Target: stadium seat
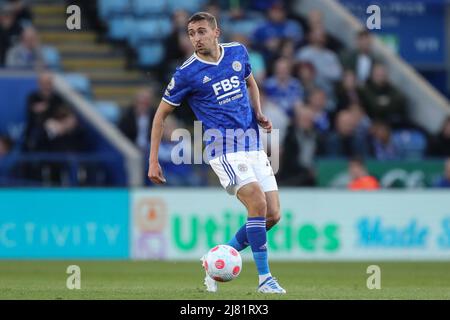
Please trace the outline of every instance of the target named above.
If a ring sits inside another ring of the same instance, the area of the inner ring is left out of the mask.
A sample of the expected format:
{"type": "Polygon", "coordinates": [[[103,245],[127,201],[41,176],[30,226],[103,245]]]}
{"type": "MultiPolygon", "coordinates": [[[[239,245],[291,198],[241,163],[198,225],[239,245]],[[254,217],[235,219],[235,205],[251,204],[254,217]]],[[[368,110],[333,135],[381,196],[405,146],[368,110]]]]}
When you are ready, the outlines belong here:
{"type": "Polygon", "coordinates": [[[427,142],[426,138],[423,133],[417,130],[405,129],[400,130],[396,130],[393,134],[393,138],[394,144],[400,148],[401,152],[403,158],[408,159],[420,159],[424,156],[427,146],[427,142]]]}
{"type": "Polygon", "coordinates": [[[138,63],[140,67],[152,67],[158,64],[162,61],[164,53],[164,49],[162,44],[158,42],[150,44],[145,44],[140,46],[137,51],[138,53],[138,63]]]}
{"type": "Polygon", "coordinates": [[[130,12],[131,6],[130,0],[98,0],[98,5],[99,15],[102,21],[107,21],[110,16],[116,14],[126,14],[130,12]]]}
{"type": "Polygon", "coordinates": [[[243,20],[235,22],[231,21],[228,27],[227,31],[231,34],[240,34],[244,35],[248,37],[251,37],[256,29],[261,23],[262,20],[256,19],[249,19],[247,20],[243,20]]]}
{"type": "Polygon", "coordinates": [[[165,38],[170,32],[171,28],[171,24],[169,25],[165,19],[161,18],[153,18],[147,19],[140,20],[135,23],[135,27],[129,38],[130,44],[132,47],[136,48],[143,42],[147,42],[153,40],[159,40],[165,38]]]}
{"type": "Polygon", "coordinates": [[[128,38],[133,31],[135,27],[135,21],[132,17],[128,16],[129,17],[116,17],[112,19],[109,23],[108,38],[112,40],[124,40],[128,38]]]}
{"type": "Polygon", "coordinates": [[[160,14],[165,12],[167,8],[167,1],[165,0],[150,0],[152,1],[144,0],[133,0],[132,10],[133,14],[137,17],[140,17],[145,16],[151,14],[160,14]]]}
{"type": "Polygon", "coordinates": [[[172,20],[168,17],[161,17],[157,20],[159,20],[159,26],[161,33],[162,37],[166,37],[169,36],[172,31],[173,27],[172,20]]]}
{"type": "Polygon", "coordinates": [[[95,108],[104,118],[113,123],[116,124],[119,122],[120,116],[120,108],[118,104],[116,102],[112,101],[95,101],[94,104],[95,108]]]}
{"type": "Polygon", "coordinates": [[[46,65],[51,69],[56,71],[60,70],[61,66],[60,56],[59,52],[55,47],[46,45],[47,46],[42,46],[42,51],[46,65]]]}
{"type": "Polygon", "coordinates": [[[206,4],[206,0],[185,0],[181,1],[177,0],[168,0],[168,4],[171,12],[178,10],[183,9],[191,13],[193,13],[199,11],[206,4]]]}
{"type": "Polygon", "coordinates": [[[61,76],[73,87],[74,91],[75,90],[87,98],[91,98],[91,87],[90,82],[88,78],[82,74],[78,73],[66,73],[61,76]]]}

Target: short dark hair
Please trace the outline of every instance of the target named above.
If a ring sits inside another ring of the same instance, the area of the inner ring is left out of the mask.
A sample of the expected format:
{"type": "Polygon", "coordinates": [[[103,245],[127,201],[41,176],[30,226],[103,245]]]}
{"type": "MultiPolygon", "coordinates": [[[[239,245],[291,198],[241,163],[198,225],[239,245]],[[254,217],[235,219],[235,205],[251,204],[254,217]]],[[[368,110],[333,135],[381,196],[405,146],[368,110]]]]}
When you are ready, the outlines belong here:
{"type": "Polygon", "coordinates": [[[189,25],[190,23],[199,21],[206,20],[211,27],[213,29],[217,28],[217,21],[215,17],[211,14],[207,12],[197,12],[190,17],[187,24],[189,25]]]}
{"type": "Polygon", "coordinates": [[[349,160],[349,164],[352,163],[357,164],[363,167],[365,167],[365,162],[363,156],[359,154],[354,154],[356,155],[351,156],[349,160]]]}

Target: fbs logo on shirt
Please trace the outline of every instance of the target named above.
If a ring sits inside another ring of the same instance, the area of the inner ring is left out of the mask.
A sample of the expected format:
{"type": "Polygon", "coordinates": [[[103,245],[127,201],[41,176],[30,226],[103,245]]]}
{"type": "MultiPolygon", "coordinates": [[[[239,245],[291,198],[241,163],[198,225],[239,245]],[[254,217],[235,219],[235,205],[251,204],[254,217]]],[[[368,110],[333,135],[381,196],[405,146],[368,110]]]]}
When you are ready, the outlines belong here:
{"type": "Polygon", "coordinates": [[[217,82],[212,85],[215,95],[217,96],[222,93],[226,93],[229,91],[239,87],[240,83],[238,76],[234,76],[229,79],[225,79],[219,82],[217,82]]]}

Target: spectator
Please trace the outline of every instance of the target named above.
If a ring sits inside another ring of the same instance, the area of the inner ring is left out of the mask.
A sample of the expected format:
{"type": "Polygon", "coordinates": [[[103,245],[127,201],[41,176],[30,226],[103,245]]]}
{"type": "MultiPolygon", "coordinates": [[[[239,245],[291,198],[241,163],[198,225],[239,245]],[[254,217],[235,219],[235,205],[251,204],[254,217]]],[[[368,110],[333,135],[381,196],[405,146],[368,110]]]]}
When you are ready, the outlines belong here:
{"type": "Polygon", "coordinates": [[[369,154],[367,139],[367,136],[358,134],[357,130],[358,120],[350,110],[343,110],[337,114],[335,126],[336,130],[328,134],[325,145],[325,151],[326,155],[336,157],[352,157],[358,155],[365,156],[369,154]]]}
{"type": "MultiPolygon", "coordinates": [[[[302,86],[304,90],[304,100],[307,101],[309,100],[312,93],[315,89],[319,88],[323,90],[327,89],[325,84],[321,83],[317,77],[317,73],[315,68],[313,64],[309,62],[301,62],[296,64],[294,68],[295,76],[299,79],[302,86]]],[[[330,92],[325,91],[328,97],[330,92]]]]}
{"type": "Polygon", "coordinates": [[[373,68],[371,76],[362,90],[362,105],[364,106],[369,117],[375,120],[380,120],[389,123],[390,126],[396,128],[409,125],[405,97],[389,82],[387,72],[385,66],[381,64],[376,64],[373,68]]]}
{"type": "Polygon", "coordinates": [[[342,63],[345,69],[352,70],[356,75],[357,80],[359,84],[364,84],[368,79],[371,73],[372,67],[376,64],[378,60],[371,51],[372,43],[372,36],[367,30],[363,30],[358,33],[356,43],[356,49],[345,52],[342,56],[342,63]]]}
{"type": "Polygon", "coordinates": [[[349,168],[349,172],[351,181],[348,185],[348,190],[376,190],[380,189],[379,183],[375,177],[370,175],[367,170],[361,158],[355,157],[350,160],[348,164],[349,168]]]}
{"type": "Polygon", "coordinates": [[[289,117],[279,108],[277,104],[272,101],[271,99],[266,96],[264,90],[260,90],[260,99],[262,112],[266,116],[271,120],[273,128],[279,130],[279,137],[280,141],[283,141],[286,134],[286,130],[289,123],[289,117]]]}
{"type": "Polygon", "coordinates": [[[354,117],[356,122],[356,126],[355,133],[360,136],[362,140],[367,140],[372,124],[370,118],[365,113],[363,108],[358,104],[355,103],[350,105],[344,109],[350,111],[353,116],[354,117]]]}
{"type": "Polygon", "coordinates": [[[312,30],[320,28],[324,28],[323,17],[322,11],[315,9],[309,11],[307,16],[308,24],[308,32],[312,30]]]}
{"type": "MultiPolygon", "coordinates": [[[[308,12],[307,18],[307,22],[306,29],[308,35],[312,30],[321,29],[325,30],[325,26],[323,21],[324,17],[321,11],[317,9],[313,9],[308,12]]],[[[342,46],[335,38],[329,35],[327,37],[326,47],[331,50],[337,52],[339,51],[342,46]]]]}
{"type": "Polygon", "coordinates": [[[71,152],[82,152],[87,150],[87,147],[83,130],[77,117],[68,106],[60,106],[44,124],[49,142],[49,150],[47,151],[60,153],[71,152]]]}
{"type": "Polygon", "coordinates": [[[303,30],[300,24],[295,21],[287,19],[285,9],[281,1],[273,4],[268,11],[268,20],[258,27],[255,32],[253,38],[253,42],[260,45],[259,49],[263,52],[267,63],[272,59],[277,56],[281,43],[281,39],[292,39],[297,46],[303,39],[303,30]]]}
{"type": "Polygon", "coordinates": [[[290,60],[283,58],[276,60],[274,76],[265,80],[263,87],[268,97],[273,101],[290,117],[293,113],[294,107],[300,104],[303,99],[303,89],[299,81],[295,78],[291,76],[292,65],[290,60]]]}
{"type": "Polygon", "coordinates": [[[320,136],[314,126],[313,120],[315,115],[311,110],[304,107],[297,107],[293,123],[288,127],[283,144],[282,156],[279,176],[280,184],[284,185],[299,186],[313,186],[316,184],[314,170],[314,162],[315,158],[320,152],[321,143],[320,136]]]}
{"type": "Polygon", "coordinates": [[[445,160],[444,167],[444,173],[442,177],[436,182],[434,186],[438,188],[450,188],[450,158],[448,158],[445,160]]]}
{"type": "MultiPolygon", "coordinates": [[[[40,76],[40,90],[32,94],[29,98],[28,117],[25,135],[25,142],[24,149],[28,152],[46,153],[50,152],[55,153],[82,152],[87,149],[87,142],[82,128],[76,116],[68,107],[61,105],[59,96],[53,93],[52,84],[52,79],[50,74],[46,73],[40,76]]],[[[31,180],[40,181],[47,185],[66,185],[69,176],[68,169],[59,161],[43,160],[28,163],[23,168],[23,173],[24,177],[31,180]]]]}
{"type": "Polygon", "coordinates": [[[33,18],[32,13],[25,0],[8,0],[17,20],[21,25],[30,24],[32,23],[33,18]]]}
{"type": "Polygon", "coordinates": [[[12,8],[8,6],[3,6],[5,7],[0,8],[0,67],[4,66],[6,57],[7,51],[17,40],[20,36],[22,29],[20,25],[15,18],[12,8]]]}
{"type": "Polygon", "coordinates": [[[309,62],[313,64],[317,72],[318,80],[329,88],[327,91],[332,91],[334,87],[334,82],[341,79],[342,73],[342,68],[339,60],[336,54],[332,51],[326,48],[327,38],[324,29],[318,28],[311,31],[309,35],[309,40],[310,44],[298,50],[296,54],[296,60],[300,62],[309,62]]]}
{"type": "MultiPolygon", "coordinates": [[[[60,106],[44,123],[46,146],[47,149],[42,151],[58,154],[63,153],[73,153],[82,152],[87,150],[87,146],[83,130],[76,115],[71,111],[69,107],[60,106]]],[[[32,175],[27,177],[43,182],[46,185],[62,186],[69,184],[70,174],[70,169],[68,164],[61,161],[47,160],[32,163],[28,168],[27,173],[32,175]]],[[[82,169],[80,166],[78,169],[82,169]]]]}
{"type": "Polygon", "coordinates": [[[140,90],[136,95],[133,105],[127,108],[119,123],[119,127],[125,136],[137,146],[141,150],[144,152],[148,152],[152,122],[157,108],[153,89],[149,88],[145,88],[140,90]]]}
{"type": "Polygon", "coordinates": [[[49,151],[48,139],[44,124],[50,118],[54,115],[63,102],[62,98],[54,91],[53,84],[53,77],[51,73],[46,72],[40,74],[38,81],[39,89],[28,96],[27,103],[27,122],[25,132],[25,151],[49,151]]]}
{"type": "Polygon", "coordinates": [[[27,27],[22,31],[21,38],[20,44],[19,43],[8,50],[6,60],[6,67],[12,68],[35,69],[41,69],[45,68],[45,63],[43,54],[42,49],[40,45],[38,35],[36,31],[33,27],[27,27]]]}
{"type": "Polygon", "coordinates": [[[189,14],[184,10],[177,10],[173,12],[172,19],[172,31],[170,35],[164,40],[165,51],[167,59],[176,63],[180,63],[185,57],[185,51],[181,48],[180,37],[186,37],[186,28],[187,22],[189,18],[189,14]]]}
{"type": "Polygon", "coordinates": [[[388,123],[380,121],[375,121],[371,128],[373,145],[372,146],[373,149],[372,152],[375,158],[382,161],[389,160],[396,160],[401,158],[401,148],[395,144],[392,134],[391,128],[388,123]]]}
{"type": "Polygon", "coordinates": [[[313,113],[313,119],[314,127],[321,133],[325,133],[329,131],[331,126],[330,123],[329,115],[326,109],[327,103],[327,97],[325,91],[318,88],[315,88],[310,95],[307,106],[313,113]]]}
{"type": "Polygon", "coordinates": [[[283,38],[280,43],[279,58],[285,58],[289,60],[293,61],[295,56],[295,42],[291,39],[287,38],[283,38]]]}
{"type": "MultiPolygon", "coordinates": [[[[256,29],[261,23],[264,19],[262,15],[253,11],[246,10],[240,6],[233,6],[229,11],[225,11],[220,16],[214,15],[219,18],[219,23],[222,27],[222,37],[226,40],[223,42],[227,42],[234,35],[238,34],[247,37],[252,37],[256,29]]],[[[207,12],[215,14],[208,9],[207,12]]]]}
{"type": "Polygon", "coordinates": [[[442,126],[439,132],[432,140],[430,151],[430,155],[440,157],[450,157],[450,114],[444,121],[442,126]]]}
{"type": "Polygon", "coordinates": [[[6,136],[0,136],[0,160],[1,160],[9,154],[12,148],[12,141],[6,136]]]}
{"type": "Polygon", "coordinates": [[[361,104],[361,97],[362,93],[360,88],[358,87],[355,74],[352,70],[348,70],[344,72],[344,73],[342,82],[339,82],[336,89],[336,94],[337,98],[336,109],[337,112],[345,108],[349,105],[356,104],[361,104]]]}

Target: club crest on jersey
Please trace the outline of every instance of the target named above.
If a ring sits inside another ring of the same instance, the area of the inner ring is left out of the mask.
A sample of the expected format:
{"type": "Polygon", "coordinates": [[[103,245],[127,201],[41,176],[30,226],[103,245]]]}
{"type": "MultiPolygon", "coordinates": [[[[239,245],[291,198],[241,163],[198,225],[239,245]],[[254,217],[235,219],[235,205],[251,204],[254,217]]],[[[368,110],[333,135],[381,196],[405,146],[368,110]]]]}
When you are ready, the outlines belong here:
{"type": "Polygon", "coordinates": [[[238,72],[242,70],[242,66],[240,62],[238,61],[233,61],[232,65],[233,71],[234,69],[237,73],[238,72]]]}
{"type": "Polygon", "coordinates": [[[173,77],[172,77],[170,82],[169,83],[167,87],[167,91],[168,89],[169,91],[173,89],[175,85],[175,81],[173,77]]]}
{"type": "Polygon", "coordinates": [[[244,172],[248,171],[248,168],[246,164],[239,164],[238,166],[238,170],[242,172],[244,172]]]}

